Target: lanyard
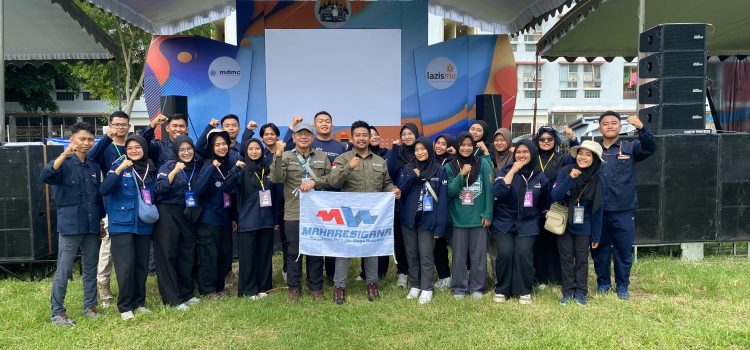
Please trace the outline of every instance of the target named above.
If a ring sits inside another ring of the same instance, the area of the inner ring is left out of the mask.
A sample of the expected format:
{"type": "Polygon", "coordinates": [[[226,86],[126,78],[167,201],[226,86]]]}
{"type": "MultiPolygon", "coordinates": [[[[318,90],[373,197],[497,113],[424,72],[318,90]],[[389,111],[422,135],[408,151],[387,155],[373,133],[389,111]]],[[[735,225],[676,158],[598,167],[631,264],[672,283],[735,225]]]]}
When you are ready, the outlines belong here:
{"type": "Polygon", "coordinates": [[[192,191],[191,188],[191,182],[195,171],[195,167],[193,167],[189,179],[186,173],[183,168],[182,172],[186,179],[187,179],[188,191],[192,191]]]}
{"type": "Polygon", "coordinates": [[[258,178],[260,184],[263,191],[265,191],[264,183],[263,181],[265,169],[266,168],[262,169],[261,176],[259,177],[256,171],[253,172],[256,177],[257,178],[258,178]]]}
{"type": "Polygon", "coordinates": [[[544,172],[546,167],[550,163],[554,156],[554,153],[553,153],[545,164],[542,164],[542,161],[541,156],[538,156],[539,161],[542,172],[544,172]]]}
{"type": "Polygon", "coordinates": [[[120,151],[119,150],[118,146],[116,144],[112,143],[112,145],[115,149],[117,154],[118,154],[118,158],[122,157],[122,155],[120,151]]]}
{"type": "MultiPolygon", "coordinates": [[[[467,174],[466,176],[465,183],[465,187],[469,187],[469,183],[468,185],[470,174],[467,174]]],[[[461,165],[457,158],[456,161],[459,171],[459,175],[460,175],[461,167],[461,165]]]]}
{"type": "Polygon", "coordinates": [[[583,194],[586,190],[591,182],[590,180],[584,187],[579,194],[576,200],[576,204],[579,205],[580,205],[580,200],[583,194]]]}
{"type": "Polygon", "coordinates": [[[524,174],[518,174],[522,177],[526,184],[526,189],[528,189],[528,181],[533,177],[534,173],[534,171],[532,171],[528,179],[527,178],[522,175],[524,174]]]}
{"type": "Polygon", "coordinates": [[[150,164],[147,164],[147,167],[143,178],[139,175],[135,169],[132,171],[139,180],[141,180],[144,189],[146,189],[145,182],[144,180],[147,175],[149,170],[150,164]]]}
{"type": "Polygon", "coordinates": [[[216,168],[223,180],[226,180],[225,176],[222,172],[219,167],[214,165],[215,169],[216,168]]]}

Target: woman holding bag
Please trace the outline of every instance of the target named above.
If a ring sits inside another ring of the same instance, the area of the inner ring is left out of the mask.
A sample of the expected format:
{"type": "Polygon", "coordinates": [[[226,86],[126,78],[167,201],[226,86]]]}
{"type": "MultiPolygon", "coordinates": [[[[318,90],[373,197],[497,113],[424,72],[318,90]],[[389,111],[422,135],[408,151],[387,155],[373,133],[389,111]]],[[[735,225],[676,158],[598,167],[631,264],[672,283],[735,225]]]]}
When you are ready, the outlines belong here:
{"type": "Polygon", "coordinates": [[[148,270],[149,249],[153,224],[144,222],[139,216],[139,206],[145,205],[154,206],[154,187],[156,180],[156,168],[148,157],[148,144],[142,136],[132,135],[126,139],[125,145],[127,158],[121,162],[116,163],[106,176],[101,186],[101,195],[108,196],[107,211],[109,219],[109,233],[111,238],[112,256],[119,288],[117,306],[123,320],[134,319],[134,311],[141,313],[151,312],[145,307],[146,295],[146,282],[148,270]]]}
{"type": "Polygon", "coordinates": [[[586,304],[589,244],[593,249],[598,247],[603,221],[603,210],[602,201],[604,190],[604,177],[600,171],[604,162],[601,156],[603,151],[601,145],[597,142],[586,140],[579,146],[575,146],[569,152],[575,159],[575,164],[563,166],[558,173],[554,187],[551,192],[552,200],[567,203],[568,209],[568,217],[566,230],[564,234],[557,237],[562,273],[562,297],[559,303],[564,304],[574,300],[580,304],[586,304]]]}

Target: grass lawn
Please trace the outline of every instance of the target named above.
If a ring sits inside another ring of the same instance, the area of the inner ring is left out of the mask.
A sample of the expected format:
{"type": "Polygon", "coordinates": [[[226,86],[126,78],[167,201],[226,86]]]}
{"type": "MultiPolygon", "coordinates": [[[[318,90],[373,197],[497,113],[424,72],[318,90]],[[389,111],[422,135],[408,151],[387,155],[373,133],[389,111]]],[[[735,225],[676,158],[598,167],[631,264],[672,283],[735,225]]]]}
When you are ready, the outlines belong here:
{"type": "MultiPolygon", "coordinates": [[[[406,291],[396,288],[393,273],[381,284],[381,300],[374,303],[367,302],[363,283],[351,280],[346,306],[336,306],[332,300],[332,286],[326,285],[326,302],[315,302],[304,291],[301,303],[292,305],[286,301],[286,290],[282,288],[265,299],[254,301],[230,296],[214,301],[203,301],[186,312],[162,307],[155,277],[148,280],[148,305],[153,312],[127,322],[122,321],[114,306],[103,310],[100,319],[88,320],[81,315],[82,294],[79,276],[69,284],[66,306],[69,314],[78,324],[69,328],[57,328],[49,323],[49,295],[51,279],[34,282],[23,282],[12,279],[0,280],[0,349],[96,348],[168,349],[179,348],[336,349],[347,348],[373,349],[462,348],[476,349],[501,348],[583,349],[640,348],[717,348],[750,349],[750,259],[734,257],[710,257],[699,263],[685,263],[673,258],[642,256],[632,270],[631,301],[620,301],[614,294],[590,296],[588,305],[558,305],[560,289],[554,287],[535,292],[533,306],[519,305],[516,300],[500,304],[494,303],[489,294],[482,300],[453,300],[447,292],[437,292],[431,304],[423,305],[405,299],[406,291]]],[[[282,285],[277,263],[274,284],[282,285]]],[[[352,266],[351,277],[359,269],[352,266]]],[[[591,272],[589,284],[595,285],[591,272]]]]}

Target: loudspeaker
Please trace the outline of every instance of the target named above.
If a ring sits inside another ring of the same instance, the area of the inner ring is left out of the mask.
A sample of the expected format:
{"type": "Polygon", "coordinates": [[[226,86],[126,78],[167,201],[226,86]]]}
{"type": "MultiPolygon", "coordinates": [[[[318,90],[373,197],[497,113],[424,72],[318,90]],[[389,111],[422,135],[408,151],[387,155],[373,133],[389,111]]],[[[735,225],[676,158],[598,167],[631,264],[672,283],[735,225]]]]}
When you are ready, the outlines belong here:
{"type": "Polygon", "coordinates": [[[502,127],[502,100],[501,95],[495,94],[484,94],[480,95],[476,95],[476,120],[484,120],[488,125],[489,130],[486,130],[486,137],[491,138],[494,133],[497,129],[502,127]]]}
{"type": "Polygon", "coordinates": [[[750,134],[719,134],[719,144],[720,162],[719,166],[720,204],[720,211],[719,228],[717,240],[722,241],[746,241],[750,240],[750,159],[747,155],[747,148],[750,143],[750,134]]]}
{"type": "Polygon", "coordinates": [[[706,77],[706,51],[671,51],[652,54],[644,58],[638,62],[638,69],[639,77],[644,78],[690,77],[706,77]]]}
{"type": "Polygon", "coordinates": [[[661,103],[668,104],[701,104],[705,103],[705,79],[701,77],[693,77],[691,78],[668,78],[655,80],[639,86],[639,92],[638,99],[641,104],[657,104],[661,103]]]}
{"type": "Polygon", "coordinates": [[[688,131],[705,130],[704,116],[705,114],[705,106],[702,102],[692,104],[663,104],[641,109],[638,111],[638,115],[641,120],[649,129],[659,134],[682,134],[688,131]]]}
{"type": "Polygon", "coordinates": [[[54,201],[40,178],[41,171],[48,161],[56,158],[63,150],[63,146],[22,145],[24,146],[8,146],[0,147],[0,183],[4,184],[0,188],[0,225],[0,262],[18,262],[39,260],[55,256],[57,249],[56,213],[54,201]]]}
{"type": "Polygon", "coordinates": [[[166,96],[161,96],[160,101],[160,109],[162,114],[167,117],[170,117],[175,114],[182,114],[186,116],[188,115],[188,103],[187,96],[171,95],[166,96]]]}
{"type": "Polygon", "coordinates": [[[694,50],[705,51],[706,47],[705,39],[706,31],[706,24],[698,23],[693,23],[689,24],[670,24],[658,25],[640,34],[639,39],[640,44],[639,48],[641,52],[689,51],[694,50]]]}

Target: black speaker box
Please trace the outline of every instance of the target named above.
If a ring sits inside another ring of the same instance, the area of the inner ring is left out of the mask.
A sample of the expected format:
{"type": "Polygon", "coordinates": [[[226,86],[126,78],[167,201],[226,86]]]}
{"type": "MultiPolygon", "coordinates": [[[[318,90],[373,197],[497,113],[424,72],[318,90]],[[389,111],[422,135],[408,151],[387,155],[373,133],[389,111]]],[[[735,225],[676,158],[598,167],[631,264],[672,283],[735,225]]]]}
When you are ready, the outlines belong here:
{"type": "Polygon", "coordinates": [[[160,109],[162,114],[167,117],[170,117],[175,114],[182,114],[186,116],[188,115],[188,103],[187,96],[171,95],[166,96],[161,96],[160,101],[160,109]]]}
{"type": "Polygon", "coordinates": [[[640,78],[655,78],[678,77],[706,77],[706,51],[672,51],[657,53],[647,56],[638,62],[638,73],[640,78]]]}
{"type": "Polygon", "coordinates": [[[638,111],[638,115],[641,120],[650,130],[656,134],[679,134],[697,132],[703,132],[705,128],[704,116],[705,116],[705,103],[695,103],[693,104],[665,104],[644,108],[638,111]]]}
{"type": "Polygon", "coordinates": [[[495,94],[484,94],[482,95],[476,95],[476,119],[485,121],[488,125],[489,130],[486,130],[487,139],[491,139],[492,136],[497,129],[502,127],[502,100],[501,95],[495,94]]]}
{"type": "Polygon", "coordinates": [[[673,24],[664,24],[656,26],[640,34],[639,39],[639,52],[655,52],[697,50],[705,51],[706,47],[705,41],[706,33],[706,24],[700,23],[677,23],[673,24]]]}
{"type": "Polygon", "coordinates": [[[721,155],[719,169],[719,179],[721,188],[720,195],[720,222],[717,240],[750,241],[750,157],[747,157],[747,151],[750,144],[750,134],[721,134],[719,145],[721,155]]]}
{"type": "Polygon", "coordinates": [[[39,260],[56,256],[57,246],[56,213],[54,201],[40,177],[41,170],[49,161],[55,159],[63,150],[63,146],[22,145],[24,146],[8,146],[0,147],[0,183],[4,184],[0,188],[0,262],[18,262],[39,260]]]}
{"type": "Polygon", "coordinates": [[[705,89],[705,79],[700,77],[694,77],[690,78],[667,78],[655,80],[639,86],[638,102],[642,104],[658,104],[662,103],[667,104],[701,104],[705,103],[706,94],[705,89]]]}

